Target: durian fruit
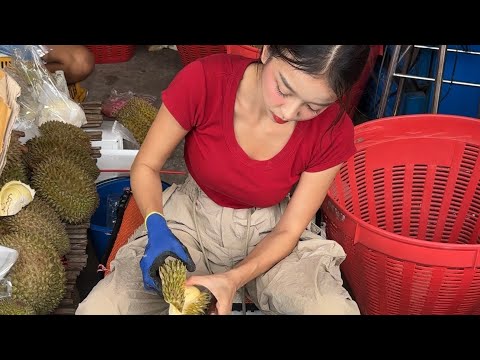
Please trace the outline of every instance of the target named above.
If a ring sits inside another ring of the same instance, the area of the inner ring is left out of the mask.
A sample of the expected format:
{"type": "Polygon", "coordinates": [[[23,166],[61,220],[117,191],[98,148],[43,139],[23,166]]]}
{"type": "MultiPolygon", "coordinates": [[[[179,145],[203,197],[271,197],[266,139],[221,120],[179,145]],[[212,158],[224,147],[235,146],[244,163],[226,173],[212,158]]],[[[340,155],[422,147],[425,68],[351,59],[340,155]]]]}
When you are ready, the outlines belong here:
{"type": "Polygon", "coordinates": [[[85,150],[89,153],[91,150],[91,143],[90,136],[82,129],[78,127],[71,124],[65,123],[60,121],[56,121],[52,120],[44,123],[39,127],[40,133],[42,138],[48,139],[54,142],[60,142],[65,141],[75,143],[86,149],[85,150]]]}
{"type": "Polygon", "coordinates": [[[27,164],[33,172],[35,172],[39,164],[44,160],[52,156],[59,156],[71,159],[80,167],[86,170],[93,180],[96,180],[100,173],[100,171],[96,164],[96,161],[90,156],[90,150],[87,150],[75,142],[67,139],[57,140],[53,140],[50,138],[41,136],[30,139],[26,144],[28,151],[25,157],[27,164]]]}
{"type": "Polygon", "coordinates": [[[35,315],[35,310],[29,305],[21,301],[10,298],[0,299],[0,315],[35,315]]]}
{"type": "Polygon", "coordinates": [[[95,211],[99,204],[99,198],[95,184],[88,173],[83,169],[78,167],[75,162],[67,158],[59,157],[56,156],[48,158],[40,163],[37,168],[32,177],[32,185],[37,192],[37,195],[44,200],[53,208],[63,221],[73,224],[77,224],[89,220],[95,211]]]}
{"type": "Polygon", "coordinates": [[[139,144],[142,144],[159,110],[145,100],[134,96],[132,99],[128,101],[118,113],[117,117],[118,121],[130,131],[139,144]]]}
{"type": "Polygon", "coordinates": [[[55,211],[44,201],[37,196],[31,203],[14,216],[0,217],[0,228],[6,229],[7,233],[11,233],[15,232],[27,236],[30,234],[37,234],[40,238],[44,238],[52,244],[58,252],[59,256],[62,257],[70,251],[70,241],[64,225],[59,218],[55,211]]]}
{"type": "Polygon", "coordinates": [[[28,184],[29,180],[28,175],[29,175],[27,167],[23,157],[22,145],[18,139],[18,137],[12,135],[10,139],[9,146],[7,152],[6,162],[1,172],[0,179],[0,187],[10,181],[15,180],[28,184]]]}
{"type": "Polygon", "coordinates": [[[50,313],[56,309],[65,295],[66,287],[66,273],[56,250],[47,240],[42,238],[35,234],[24,235],[15,233],[0,237],[0,245],[8,247],[17,250],[19,254],[18,259],[9,272],[9,277],[12,283],[12,299],[19,300],[30,306],[34,309],[36,314],[46,314],[50,313]]]}
{"type": "Polygon", "coordinates": [[[200,289],[195,286],[185,286],[187,267],[179,260],[175,259],[166,262],[159,268],[159,272],[162,283],[162,291],[164,299],[169,305],[169,315],[204,315],[210,304],[212,297],[211,293],[207,291],[200,291],[200,289]]]}
{"type": "Polygon", "coordinates": [[[35,192],[30,186],[19,181],[14,180],[4,184],[0,190],[0,217],[15,215],[23,209],[26,206],[33,201],[34,195],[35,197],[35,192]]]}

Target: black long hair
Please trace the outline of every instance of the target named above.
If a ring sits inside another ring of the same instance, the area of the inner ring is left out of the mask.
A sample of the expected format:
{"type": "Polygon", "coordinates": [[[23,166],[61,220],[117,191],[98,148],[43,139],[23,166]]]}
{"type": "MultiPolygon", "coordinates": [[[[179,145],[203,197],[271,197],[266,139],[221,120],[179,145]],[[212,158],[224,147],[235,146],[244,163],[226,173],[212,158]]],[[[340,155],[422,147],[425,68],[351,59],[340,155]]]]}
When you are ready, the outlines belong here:
{"type": "Polygon", "coordinates": [[[277,58],[286,62],[295,68],[313,77],[325,77],[328,83],[338,98],[341,110],[331,126],[334,126],[341,118],[349,106],[351,95],[350,91],[359,78],[366,64],[370,51],[370,45],[268,45],[268,52],[269,58],[277,58]]]}

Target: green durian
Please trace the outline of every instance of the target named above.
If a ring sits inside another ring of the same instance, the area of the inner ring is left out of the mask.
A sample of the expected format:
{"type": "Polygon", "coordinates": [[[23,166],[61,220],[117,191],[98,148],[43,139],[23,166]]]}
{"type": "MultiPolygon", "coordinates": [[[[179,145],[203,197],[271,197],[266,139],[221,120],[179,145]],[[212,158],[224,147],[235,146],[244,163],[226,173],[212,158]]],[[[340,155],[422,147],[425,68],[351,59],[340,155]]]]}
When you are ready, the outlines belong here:
{"type": "Polygon", "coordinates": [[[0,228],[5,229],[7,233],[19,233],[24,235],[35,234],[42,238],[47,239],[55,248],[58,252],[59,256],[62,257],[68,253],[70,249],[70,241],[64,225],[55,211],[44,201],[38,197],[35,197],[34,200],[14,216],[0,217],[0,228]]]}
{"type": "Polygon", "coordinates": [[[8,275],[12,283],[12,299],[19,300],[30,306],[34,309],[36,314],[47,314],[52,312],[57,308],[64,296],[66,291],[66,276],[65,269],[55,248],[46,239],[42,238],[35,234],[24,235],[15,233],[0,237],[0,245],[8,247],[17,250],[19,254],[17,261],[13,266],[8,275]]]}
{"type": "Polygon", "coordinates": [[[31,170],[35,172],[39,164],[44,160],[52,156],[59,156],[70,159],[76,163],[80,167],[86,170],[94,181],[99,176],[100,171],[96,164],[96,162],[91,156],[89,151],[87,151],[77,143],[67,139],[59,140],[53,140],[42,136],[31,139],[26,143],[28,150],[27,154],[25,156],[26,161],[31,170]]]}
{"type": "Polygon", "coordinates": [[[55,156],[42,161],[38,166],[32,177],[32,187],[37,191],[37,195],[48,203],[52,207],[62,220],[72,224],[78,224],[89,220],[95,211],[99,204],[99,198],[95,184],[88,173],[83,169],[78,167],[75,162],[67,158],[55,156]]]}
{"type": "Polygon", "coordinates": [[[5,184],[10,181],[15,180],[20,181],[26,184],[29,184],[29,173],[23,156],[22,145],[18,139],[18,137],[12,135],[10,139],[9,146],[7,152],[6,162],[0,176],[0,188],[5,184]]]}
{"type": "Polygon", "coordinates": [[[57,142],[65,141],[75,143],[83,147],[89,153],[91,149],[91,143],[90,136],[82,129],[78,127],[71,124],[66,123],[59,121],[47,121],[39,127],[41,137],[52,141],[57,142]]]}
{"type": "Polygon", "coordinates": [[[0,315],[35,315],[35,310],[30,306],[21,301],[10,298],[0,299],[0,315]]]}
{"type": "Polygon", "coordinates": [[[159,110],[146,100],[136,97],[134,97],[126,103],[119,111],[117,117],[118,121],[130,131],[139,144],[142,144],[159,110]]]}

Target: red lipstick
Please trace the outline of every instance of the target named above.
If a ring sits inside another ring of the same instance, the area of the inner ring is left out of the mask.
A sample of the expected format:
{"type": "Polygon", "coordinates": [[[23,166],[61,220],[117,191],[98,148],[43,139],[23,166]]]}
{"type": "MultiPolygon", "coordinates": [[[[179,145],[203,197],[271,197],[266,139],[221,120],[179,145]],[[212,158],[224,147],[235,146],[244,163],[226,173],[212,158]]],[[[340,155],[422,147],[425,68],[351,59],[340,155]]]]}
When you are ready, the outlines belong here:
{"type": "Polygon", "coordinates": [[[272,113],[274,119],[276,123],[281,124],[285,124],[288,122],[286,121],[285,121],[279,117],[272,113]]]}

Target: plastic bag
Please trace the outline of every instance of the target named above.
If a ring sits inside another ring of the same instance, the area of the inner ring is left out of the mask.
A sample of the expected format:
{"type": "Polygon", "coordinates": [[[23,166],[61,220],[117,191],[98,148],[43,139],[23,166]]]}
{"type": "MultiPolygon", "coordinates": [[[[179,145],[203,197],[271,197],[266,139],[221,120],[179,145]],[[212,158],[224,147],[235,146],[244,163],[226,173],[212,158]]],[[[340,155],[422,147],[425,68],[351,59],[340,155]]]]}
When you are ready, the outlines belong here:
{"type": "Polygon", "coordinates": [[[18,116],[16,130],[26,130],[37,127],[48,121],[61,121],[79,127],[87,123],[86,117],[84,111],[78,104],[71,100],[69,94],[59,90],[56,84],[58,80],[49,72],[40,56],[41,52],[38,51],[38,46],[30,45],[18,47],[13,49],[12,61],[10,66],[6,70],[17,82],[21,88],[21,94],[18,100],[20,107],[20,112],[18,116]]]}
{"type": "MultiPolygon", "coordinates": [[[[25,50],[27,46],[31,47],[30,49],[39,57],[41,58],[47,54],[48,52],[48,48],[44,45],[0,45],[0,53],[9,56],[14,56],[15,49],[25,50]]],[[[24,53],[26,56],[24,60],[33,61],[33,57],[29,54],[33,54],[29,51],[28,51],[24,53]]]]}
{"type": "Polygon", "coordinates": [[[7,276],[10,270],[16,262],[18,258],[18,252],[14,249],[2,246],[0,246],[0,299],[7,298],[11,297],[12,293],[12,286],[11,279],[7,276]]]}
{"type": "Polygon", "coordinates": [[[112,127],[112,133],[115,133],[120,135],[122,139],[124,139],[130,142],[131,143],[138,149],[140,148],[140,145],[134,137],[132,133],[118,121],[115,121],[112,127]]]}
{"type": "Polygon", "coordinates": [[[145,94],[136,94],[131,91],[120,93],[117,90],[113,89],[110,95],[107,99],[103,101],[102,106],[102,113],[106,116],[110,118],[117,118],[118,113],[129,100],[133,97],[138,97],[143,99],[147,101],[152,104],[158,99],[154,96],[145,94]]]}

